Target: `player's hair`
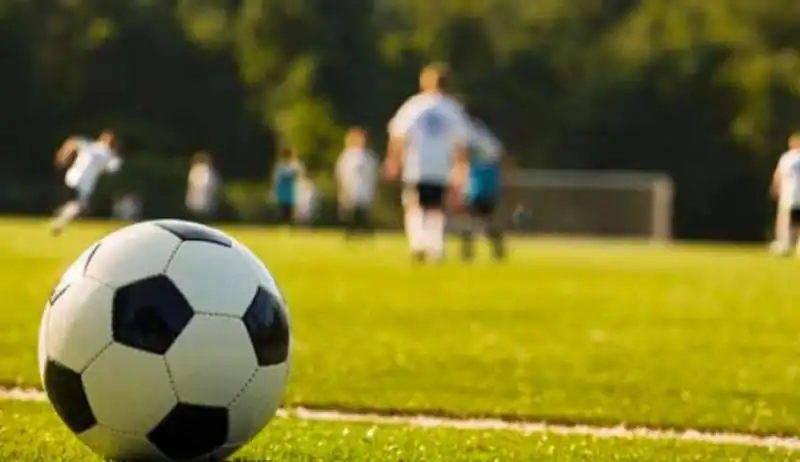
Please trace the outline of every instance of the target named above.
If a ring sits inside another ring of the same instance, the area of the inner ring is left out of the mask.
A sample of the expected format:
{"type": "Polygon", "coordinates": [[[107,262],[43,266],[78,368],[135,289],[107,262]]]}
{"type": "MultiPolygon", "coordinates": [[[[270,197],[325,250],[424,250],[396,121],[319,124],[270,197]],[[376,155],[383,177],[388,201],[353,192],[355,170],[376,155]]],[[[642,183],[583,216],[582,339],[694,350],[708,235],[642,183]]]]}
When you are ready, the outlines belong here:
{"type": "Polygon", "coordinates": [[[111,129],[104,129],[99,133],[98,138],[99,139],[103,138],[107,138],[112,147],[118,151],[121,147],[121,143],[115,132],[111,129]]]}
{"type": "Polygon", "coordinates": [[[450,75],[449,66],[443,62],[436,62],[428,65],[423,68],[420,74],[420,85],[423,90],[437,89],[441,91],[445,91],[449,90],[450,84],[450,75]]]}
{"type": "Polygon", "coordinates": [[[205,164],[210,165],[212,162],[212,158],[210,154],[206,151],[197,151],[192,158],[192,164],[205,164]]]}
{"type": "Polygon", "coordinates": [[[279,157],[280,159],[287,160],[291,159],[295,156],[296,152],[293,148],[289,147],[285,147],[281,149],[279,157]]]}
{"type": "Polygon", "coordinates": [[[363,127],[356,126],[349,128],[345,136],[345,147],[352,147],[357,145],[363,142],[366,137],[366,131],[363,127]]]}

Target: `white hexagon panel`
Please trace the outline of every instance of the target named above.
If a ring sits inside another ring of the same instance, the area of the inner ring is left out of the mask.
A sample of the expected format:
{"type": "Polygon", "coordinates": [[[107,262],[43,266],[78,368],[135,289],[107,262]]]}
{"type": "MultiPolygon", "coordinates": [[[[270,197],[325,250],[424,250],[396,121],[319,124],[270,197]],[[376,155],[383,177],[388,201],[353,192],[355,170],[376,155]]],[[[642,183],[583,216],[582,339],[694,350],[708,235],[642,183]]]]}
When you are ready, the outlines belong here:
{"type": "Polygon", "coordinates": [[[202,405],[225,407],[232,402],[256,371],[257,359],[243,322],[238,318],[202,315],[196,315],[184,330],[165,356],[177,395],[181,402],[202,405]],[[214,363],[213,368],[207,366],[214,363]]]}
{"type": "Polygon", "coordinates": [[[112,341],[111,322],[114,290],[92,279],[81,277],[74,279],[52,300],[47,319],[46,343],[47,357],[77,372],[83,371],[96,356],[112,341]]]}
{"type": "Polygon", "coordinates": [[[163,273],[175,251],[181,243],[180,238],[167,230],[149,222],[145,222],[124,228],[106,237],[99,243],[99,247],[92,257],[86,268],[86,274],[90,277],[112,287],[120,287],[159,274],[163,273]]]}
{"type": "Polygon", "coordinates": [[[180,247],[166,270],[166,274],[186,297],[196,313],[241,317],[254,297],[259,281],[255,272],[243,254],[236,249],[206,242],[185,242],[180,247]]]}
{"type": "Polygon", "coordinates": [[[114,430],[129,434],[144,435],[156,426],[172,409],[177,403],[175,392],[163,357],[115,343],[103,352],[82,374],[82,379],[89,403],[95,418],[99,423],[114,430]],[[124,405],[121,405],[120,398],[124,397],[124,405]]]}

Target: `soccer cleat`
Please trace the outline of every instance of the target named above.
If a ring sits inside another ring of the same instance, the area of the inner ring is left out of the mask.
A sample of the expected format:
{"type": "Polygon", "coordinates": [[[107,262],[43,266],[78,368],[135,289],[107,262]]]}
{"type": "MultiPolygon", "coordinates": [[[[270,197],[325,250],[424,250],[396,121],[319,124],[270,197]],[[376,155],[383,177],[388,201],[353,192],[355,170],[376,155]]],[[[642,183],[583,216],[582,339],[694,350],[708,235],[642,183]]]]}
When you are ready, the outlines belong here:
{"type": "Polygon", "coordinates": [[[413,263],[424,263],[426,260],[426,253],[423,251],[412,251],[411,255],[411,259],[413,263]]]}

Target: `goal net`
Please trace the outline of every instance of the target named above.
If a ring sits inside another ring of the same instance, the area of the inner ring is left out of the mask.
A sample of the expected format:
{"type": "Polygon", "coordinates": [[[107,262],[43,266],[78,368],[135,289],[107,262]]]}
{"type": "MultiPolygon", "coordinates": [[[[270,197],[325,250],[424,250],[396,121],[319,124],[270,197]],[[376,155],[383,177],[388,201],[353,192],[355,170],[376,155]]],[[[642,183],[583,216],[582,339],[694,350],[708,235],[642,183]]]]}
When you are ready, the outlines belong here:
{"type": "Polygon", "coordinates": [[[518,170],[505,176],[505,197],[500,213],[507,221],[508,229],[526,233],[595,236],[637,237],[663,241],[671,239],[674,184],[666,174],[647,172],[553,170],[518,170]]]}

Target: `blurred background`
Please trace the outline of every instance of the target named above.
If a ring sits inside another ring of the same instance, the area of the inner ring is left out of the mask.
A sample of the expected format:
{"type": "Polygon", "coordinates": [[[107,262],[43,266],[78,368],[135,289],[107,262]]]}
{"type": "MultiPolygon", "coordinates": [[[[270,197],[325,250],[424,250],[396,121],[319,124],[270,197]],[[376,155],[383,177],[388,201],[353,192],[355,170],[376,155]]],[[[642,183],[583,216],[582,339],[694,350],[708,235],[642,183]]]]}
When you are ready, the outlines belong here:
{"type": "MultiPolygon", "coordinates": [[[[419,67],[435,59],[450,63],[457,92],[466,97],[505,144],[516,172],[507,214],[523,204],[533,230],[636,234],[664,233],[687,239],[762,240],[771,235],[773,206],[767,193],[773,166],[800,119],[800,3],[794,0],[497,0],[0,0],[0,212],[12,214],[49,214],[58,202],[63,173],[53,169],[52,153],[64,138],[75,133],[92,135],[109,126],[122,137],[126,166],[115,180],[105,179],[93,213],[108,214],[116,197],[137,193],[148,216],[174,216],[182,212],[189,158],[199,149],[211,151],[224,182],[222,220],[268,221],[270,172],[278,149],[288,145],[298,150],[321,194],[320,227],[335,222],[332,169],[348,125],[368,127],[373,148],[382,156],[388,119],[405,98],[416,91],[419,67]],[[600,175],[597,171],[648,172],[600,175]]],[[[385,226],[399,224],[396,195],[386,193],[376,219],[385,226]]]]}

